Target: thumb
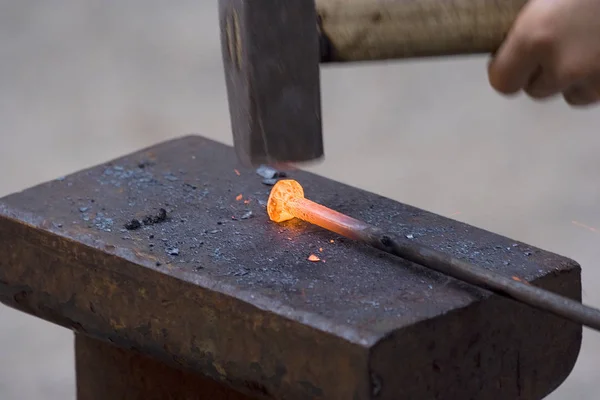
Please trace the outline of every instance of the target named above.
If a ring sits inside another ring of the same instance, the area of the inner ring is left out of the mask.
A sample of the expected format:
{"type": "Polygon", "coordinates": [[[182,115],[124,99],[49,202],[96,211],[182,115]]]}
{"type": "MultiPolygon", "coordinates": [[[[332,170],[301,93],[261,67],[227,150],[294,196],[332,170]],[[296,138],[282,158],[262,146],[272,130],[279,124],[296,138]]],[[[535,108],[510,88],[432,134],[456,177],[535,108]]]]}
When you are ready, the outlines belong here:
{"type": "Polygon", "coordinates": [[[497,91],[503,94],[510,95],[515,94],[526,87],[539,66],[539,61],[533,52],[529,51],[526,41],[527,39],[516,33],[511,33],[490,61],[488,65],[488,77],[490,85],[497,91]]]}

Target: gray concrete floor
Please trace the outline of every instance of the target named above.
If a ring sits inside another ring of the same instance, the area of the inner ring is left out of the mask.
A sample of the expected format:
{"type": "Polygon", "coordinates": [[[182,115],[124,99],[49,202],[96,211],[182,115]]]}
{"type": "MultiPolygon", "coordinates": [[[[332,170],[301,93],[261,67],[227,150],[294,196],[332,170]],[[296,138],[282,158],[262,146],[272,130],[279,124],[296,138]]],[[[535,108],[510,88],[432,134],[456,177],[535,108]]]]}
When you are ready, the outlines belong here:
{"type": "MultiPolygon", "coordinates": [[[[322,174],[445,215],[569,256],[580,262],[584,269],[584,301],[600,307],[600,208],[600,109],[573,111],[560,101],[534,103],[525,98],[505,99],[495,94],[486,83],[486,57],[464,59],[416,61],[375,65],[328,68],[323,71],[323,89],[327,160],[313,169],[322,174]]],[[[231,144],[219,49],[215,1],[157,1],[0,0],[0,196],[116,157],[168,138],[194,132],[231,144]]],[[[71,332],[0,307],[0,399],[74,399],[73,354],[71,332]]],[[[600,384],[600,335],[586,330],[578,364],[569,379],[549,399],[596,399],[600,384]]]]}

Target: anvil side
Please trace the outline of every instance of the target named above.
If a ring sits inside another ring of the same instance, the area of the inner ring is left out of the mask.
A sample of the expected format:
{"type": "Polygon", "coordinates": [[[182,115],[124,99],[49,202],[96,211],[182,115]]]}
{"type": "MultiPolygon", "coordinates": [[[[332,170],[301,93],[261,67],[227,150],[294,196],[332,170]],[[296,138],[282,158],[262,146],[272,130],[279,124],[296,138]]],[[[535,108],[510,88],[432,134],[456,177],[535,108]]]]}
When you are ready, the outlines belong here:
{"type": "MultiPolygon", "coordinates": [[[[264,208],[270,190],[253,171],[242,170],[232,148],[197,136],[169,141],[113,161],[0,199],[0,299],[7,305],[71,329],[81,336],[141,353],[172,368],[198,373],[253,397],[271,399],[543,399],[567,378],[578,356],[582,334],[581,326],[497,296],[298,221],[278,225],[269,221],[264,208]],[[308,262],[307,257],[314,252],[322,262],[308,262]]],[[[309,198],[351,216],[502,273],[519,278],[581,301],[580,266],[574,261],[513,240],[306,172],[294,172],[290,176],[302,183],[309,198]]]]}

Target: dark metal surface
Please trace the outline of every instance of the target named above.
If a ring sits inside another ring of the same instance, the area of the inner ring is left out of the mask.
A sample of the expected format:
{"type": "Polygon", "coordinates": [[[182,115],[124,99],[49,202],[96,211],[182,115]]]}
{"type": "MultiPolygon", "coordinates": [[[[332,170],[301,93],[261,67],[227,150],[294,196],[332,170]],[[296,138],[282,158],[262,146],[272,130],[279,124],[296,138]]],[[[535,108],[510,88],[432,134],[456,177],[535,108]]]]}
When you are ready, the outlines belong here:
{"type": "Polygon", "coordinates": [[[600,330],[600,310],[584,305],[580,302],[554,293],[521,281],[519,276],[509,277],[491,270],[479,268],[470,263],[439,251],[398,236],[387,233],[373,226],[369,227],[361,232],[362,240],[379,249],[460,280],[480,288],[485,289],[528,305],[554,314],[576,323],[582,324],[595,330],[600,330]]]}
{"type": "Polygon", "coordinates": [[[318,159],[323,155],[320,94],[319,52],[314,1],[298,0],[219,0],[222,51],[234,143],[239,157],[246,165],[253,165],[311,161],[318,159]]]}
{"type": "Polygon", "coordinates": [[[296,217],[353,240],[365,243],[375,248],[462,281],[479,288],[488,290],[500,295],[592,328],[600,331],[600,310],[584,305],[580,302],[524,282],[517,276],[511,277],[493,270],[481,268],[467,261],[457,258],[446,252],[432,248],[410,238],[389,233],[376,227],[305,198],[302,193],[302,187],[295,180],[282,180],[272,189],[267,206],[267,212],[273,221],[280,222],[284,220],[280,215],[288,215],[287,220],[296,217]],[[296,187],[298,193],[290,194],[292,187],[296,187]],[[286,213],[279,211],[285,209],[286,213]]]}
{"type": "MultiPolygon", "coordinates": [[[[431,398],[540,399],[560,384],[570,372],[579,352],[581,326],[472,288],[457,281],[300,222],[277,225],[268,221],[264,208],[270,190],[255,172],[241,169],[231,148],[197,137],[187,137],[150,148],[118,160],[6,197],[0,201],[0,298],[6,304],[102,340],[139,350],[160,360],[197,371],[259,397],[295,399],[431,398]],[[160,215],[160,207],[167,211],[166,219],[145,225],[146,217],[160,215]],[[326,262],[310,263],[306,258],[313,252],[326,262]],[[135,218],[142,223],[133,230],[124,227],[135,218]],[[251,218],[240,218],[252,210],[251,218]]],[[[399,235],[403,235],[481,267],[518,277],[580,301],[580,267],[573,261],[503,237],[307,173],[295,172],[288,175],[302,183],[310,199],[399,235]]]]}

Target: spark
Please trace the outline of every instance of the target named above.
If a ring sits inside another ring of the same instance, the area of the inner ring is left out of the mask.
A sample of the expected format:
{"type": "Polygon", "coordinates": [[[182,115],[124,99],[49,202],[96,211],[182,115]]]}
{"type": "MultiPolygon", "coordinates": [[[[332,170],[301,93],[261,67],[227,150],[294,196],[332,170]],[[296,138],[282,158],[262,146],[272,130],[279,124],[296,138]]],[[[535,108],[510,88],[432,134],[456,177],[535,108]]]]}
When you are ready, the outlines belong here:
{"type": "Polygon", "coordinates": [[[515,281],[523,283],[527,285],[530,285],[530,283],[525,280],[522,279],[516,276],[512,276],[512,279],[515,281]]]}
{"type": "Polygon", "coordinates": [[[318,262],[321,261],[319,257],[313,254],[311,254],[310,256],[309,254],[308,261],[314,262],[318,262]]]}
{"type": "Polygon", "coordinates": [[[243,196],[244,195],[240,194],[236,197],[237,202],[238,201],[242,200],[243,196]]]}
{"type": "Polygon", "coordinates": [[[579,227],[583,228],[595,233],[598,233],[598,231],[597,229],[586,225],[577,221],[572,221],[572,224],[579,227]]]}
{"type": "Polygon", "coordinates": [[[241,175],[239,171],[236,169],[234,169],[235,174],[238,176],[240,176],[241,175]]]}

